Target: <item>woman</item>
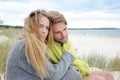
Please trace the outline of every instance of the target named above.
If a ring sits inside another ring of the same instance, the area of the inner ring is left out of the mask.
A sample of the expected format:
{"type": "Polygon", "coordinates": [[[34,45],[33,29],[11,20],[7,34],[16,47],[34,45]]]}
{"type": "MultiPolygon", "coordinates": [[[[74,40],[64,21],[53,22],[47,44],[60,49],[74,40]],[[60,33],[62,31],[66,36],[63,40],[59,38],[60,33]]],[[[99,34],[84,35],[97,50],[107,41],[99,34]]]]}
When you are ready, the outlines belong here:
{"type": "Polygon", "coordinates": [[[74,61],[74,57],[71,55],[69,51],[65,52],[61,60],[58,64],[52,64],[49,62],[49,58],[46,53],[47,49],[47,48],[46,44],[50,44],[52,40],[51,24],[51,22],[50,18],[49,18],[44,10],[38,10],[31,12],[27,18],[25,19],[23,39],[22,39],[15,43],[15,44],[12,48],[8,57],[7,61],[6,72],[6,76],[7,80],[74,80],[81,80],[81,75],[77,72],[73,66],[70,66],[73,61],[74,61]]]}

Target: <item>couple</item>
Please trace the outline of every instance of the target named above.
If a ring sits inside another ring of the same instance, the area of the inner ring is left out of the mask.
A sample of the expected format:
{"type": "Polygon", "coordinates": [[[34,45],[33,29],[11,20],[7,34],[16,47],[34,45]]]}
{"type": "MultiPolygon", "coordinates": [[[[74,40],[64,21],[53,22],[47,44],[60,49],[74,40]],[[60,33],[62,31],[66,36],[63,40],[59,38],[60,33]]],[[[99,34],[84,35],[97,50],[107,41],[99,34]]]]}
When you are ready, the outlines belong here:
{"type": "Polygon", "coordinates": [[[6,70],[6,76],[7,80],[114,80],[112,76],[109,72],[98,72],[90,73],[88,64],[84,61],[81,59],[76,57],[74,49],[71,43],[68,39],[68,33],[67,26],[67,22],[62,14],[56,11],[50,11],[46,12],[45,10],[36,10],[32,12],[26,17],[24,25],[24,31],[23,38],[16,42],[16,43],[12,48],[10,51],[7,61],[6,70]]]}

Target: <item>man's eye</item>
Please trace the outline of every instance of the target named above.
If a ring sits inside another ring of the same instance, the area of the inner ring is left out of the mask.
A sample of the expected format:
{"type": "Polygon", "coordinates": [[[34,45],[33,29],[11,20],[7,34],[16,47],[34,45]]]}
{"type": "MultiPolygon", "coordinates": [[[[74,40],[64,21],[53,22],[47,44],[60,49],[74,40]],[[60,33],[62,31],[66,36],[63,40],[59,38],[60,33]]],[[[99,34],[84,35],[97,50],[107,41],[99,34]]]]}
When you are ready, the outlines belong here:
{"type": "Polygon", "coordinates": [[[63,30],[66,31],[68,29],[66,28],[63,30]]]}
{"type": "Polygon", "coordinates": [[[55,34],[59,34],[59,32],[54,32],[55,34]]]}

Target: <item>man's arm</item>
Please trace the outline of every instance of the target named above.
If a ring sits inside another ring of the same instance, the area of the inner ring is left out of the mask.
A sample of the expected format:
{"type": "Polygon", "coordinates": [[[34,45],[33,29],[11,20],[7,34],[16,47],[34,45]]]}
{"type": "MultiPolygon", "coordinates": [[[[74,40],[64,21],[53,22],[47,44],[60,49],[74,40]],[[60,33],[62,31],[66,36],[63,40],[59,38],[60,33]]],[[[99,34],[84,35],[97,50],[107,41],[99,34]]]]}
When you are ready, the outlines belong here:
{"type": "Polygon", "coordinates": [[[65,52],[62,57],[62,59],[58,62],[60,63],[55,64],[49,63],[49,69],[48,67],[49,71],[49,78],[52,80],[61,80],[68,70],[68,69],[73,61],[74,61],[74,57],[68,52],[65,52]]]}
{"type": "Polygon", "coordinates": [[[80,72],[83,77],[90,75],[90,71],[88,63],[79,57],[76,56],[76,52],[73,46],[73,45],[69,39],[68,42],[64,45],[66,48],[66,50],[69,50],[73,53],[71,53],[75,58],[75,59],[72,64],[72,65],[76,67],[79,72],[80,72]]]}

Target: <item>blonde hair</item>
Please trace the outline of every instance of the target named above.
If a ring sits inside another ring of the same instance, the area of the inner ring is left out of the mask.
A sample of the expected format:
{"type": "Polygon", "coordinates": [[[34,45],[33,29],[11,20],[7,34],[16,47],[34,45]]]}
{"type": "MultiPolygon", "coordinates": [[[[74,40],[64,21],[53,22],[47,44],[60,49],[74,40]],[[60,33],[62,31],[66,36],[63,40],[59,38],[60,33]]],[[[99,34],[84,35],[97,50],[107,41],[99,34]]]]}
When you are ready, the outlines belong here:
{"type": "Polygon", "coordinates": [[[52,21],[52,25],[56,24],[60,22],[64,22],[67,26],[67,22],[64,16],[64,15],[57,11],[48,11],[47,14],[51,17],[52,21]]]}
{"type": "MultiPolygon", "coordinates": [[[[45,52],[46,53],[47,46],[45,45],[51,43],[52,35],[51,35],[52,33],[50,28],[50,30],[47,37],[45,42],[41,40],[39,26],[40,18],[43,16],[47,17],[49,20],[50,22],[50,19],[48,15],[47,15],[45,10],[37,10],[32,12],[31,12],[29,16],[25,19],[24,28],[24,35],[23,33],[25,40],[25,51],[27,59],[28,62],[32,65],[36,72],[38,76],[42,78],[43,79],[48,76],[47,68],[48,68],[46,56],[45,52]]],[[[51,23],[50,24],[51,26],[51,23]]]]}
{"type": "MultiPolygon", "coordinates": [[[[48,11],[47,13],[48,15],[51,19],[51,26],[52,24],[51,29],[52,30],[52,26],[55,24],[62,22],[64,22],[67,26],[67,21],[64,16],[64,15],[57,11],[48,11]]],[[[53,45],[54,40],[53,37],[53,33],[51,30],[52,35],[51,33],[52,37],[51,36],[52,40],[51,38],[51,45],[50,43],[48,47],[52,47],[53,45]]]]}

